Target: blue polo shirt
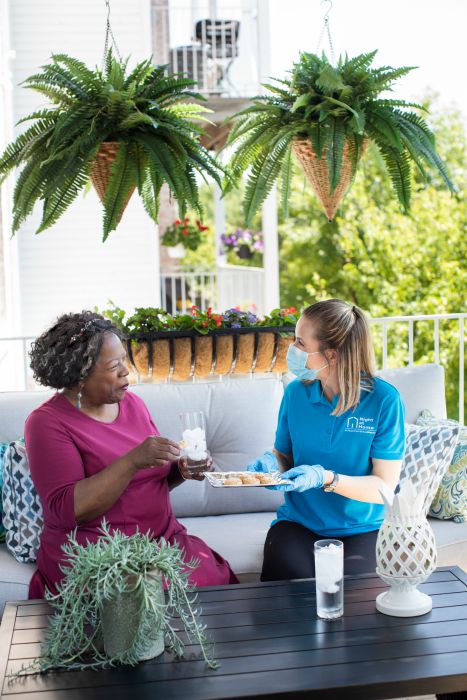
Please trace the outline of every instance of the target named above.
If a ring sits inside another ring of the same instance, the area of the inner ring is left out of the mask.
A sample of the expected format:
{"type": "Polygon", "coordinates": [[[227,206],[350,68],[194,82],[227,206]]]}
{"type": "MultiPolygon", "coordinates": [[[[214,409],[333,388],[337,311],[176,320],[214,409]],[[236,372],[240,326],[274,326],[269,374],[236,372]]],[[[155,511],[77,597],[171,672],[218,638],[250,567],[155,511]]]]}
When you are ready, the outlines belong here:
{"type": "MultiPolygon", "coordinates": [[[[317,465],[350,476],[366,476],[372,473],[372,458],[395,460],[402,459],[405,445],[404,422],[405,411],[398,389],[381,379],[375,378],[371,391],[362,390],[359,405],[338,416],[330,415],[339,400],[336,395],[331,403],[323,393],[319,381],[306,384],[297,379],[287,385],[281,404],[274,448],[283,454],[293,454],[293,465],[317,465]]],[[[323,536],[336,537],[371,531],[379,528],[384,518],[384,506],[357,501],[322,489],[311,489],[304,492],[285,492],[285,503],[278,509],[276,520],[272,524],[284,520],[296,522],[323,536]]]]}

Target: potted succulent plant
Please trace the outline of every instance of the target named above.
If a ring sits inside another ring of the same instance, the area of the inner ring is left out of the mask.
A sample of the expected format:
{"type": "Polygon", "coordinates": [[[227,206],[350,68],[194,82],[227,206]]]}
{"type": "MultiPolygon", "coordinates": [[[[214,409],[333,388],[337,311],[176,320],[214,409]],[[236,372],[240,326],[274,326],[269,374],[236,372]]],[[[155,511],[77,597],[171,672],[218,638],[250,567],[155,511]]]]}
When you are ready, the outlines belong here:
{"type": "MultiPolygon", "coordinates": [[[[371,67],[377,51],[353,57],[341,58],[334,67],[324,54],[301,53],[299,60],[292,68],[290,78],[266,85],[269,93],[255,98],[253,105],[238,113],[227,142],[227,146],[238,145],[230,164],[236,180],[249,169],[243,204],[245,220],[247,227],[279,176],[283,211],[287,214],[292,168],[292,153],[300,163],[328,217],[332,219],[355,174],[360,159],[368,142],[375,143],[385,162],[396,194],[405,212],[410,206],[412,165],[416,167],[422,178],[427,179],[429,169],[436,171],[450,190],[455,190],[444,164],[436,151],[433,133],[419,113],[424,107],[398,99],[389,99],[380,94],[392,89],[393,83],[411,71],[411,67],[393,68],[386,66],[379,68],[371,67]]],[[[231,180],[224,189],[228,191],[232,186],[231,180]]]]}
{"type": "Polygon", "coordinates": [[[159,308],[137,308],[134,314],[125,320],[121,310],[114,306],[102,313],[118,323],[126,338],[129,365],[145,383],[170,379],[181,381],[194,377],[205,377],[211,375],[244,374],[251,372],[283,372],[287,370],[286,357],[288,346],[293,340],[293,334],[298,315],[294,307],[273,310],[270,315],[260,318],[250,311],[233,308],[221,314],[213,312],[209,307],[205,312],[192,305],[190,312],[173,316],[159,308]]]}
{"type": "Polygon", "coordinates": [[[127,71],[128,59],[120,62],[108,50],[103,70],[89,68],[82,62],[65,54],[53,55],[51,61],[38,73],[26,79],[24,85],[46,96],[53,104],[24,117],[20,122],[33,121],[32,125],[7,147],[0,159],[0,183],[14,167],[22,167],[13,195],[13,232],[17,231],[21,224],[31,213],[36,202],[43,202],[42,219],[37,232],[43,231],[55,223],[91,179],[104,206],[103,239],[116,228],[133,191],[137,188],[149,217],[157,221],[160,188],[166,182],[183,218],[188,206],[201,213],[196,174],[210,175],[219,183],[221,168],[199,141],[203,130],[193,120],[205,120],[206,107],[187,101],[187,98],[204,99],[191,89],[196,82],[180,75],[166,75],[166,66],[153,66],[151,59],[138,63],[133,70],[127,71]]]}
{"type": "Polygon", "coordinates": [[[53,610],[40,657],[21,669],[18,675],[63,667],[70,669],[99,669],[117,664],[134,665],[141,661],[161,654],[166,646],[178,656],[183,656],[184,644],[179,634],[181,625],[186,632],[191,643],[199,644],[203,658],[212,669],[218,666],[212,657],[204,626],[198,620],[194,606],[195,598],[188,580],[189,571],[198,565],[194,560],[186,562],[179,547],[138,532],[129,537],[116,530],[111,532],[104,519],[101,530],[102,536],[94,543],[89,543],[85,546],[78,544],[73,533],[68,536],[68,542],[63,548],[67,558],[64,577],[56,595],[47,594],[47,599],[53,610]],[[177,617],[177,631],[171,622],[172,617],[177,617]]]}

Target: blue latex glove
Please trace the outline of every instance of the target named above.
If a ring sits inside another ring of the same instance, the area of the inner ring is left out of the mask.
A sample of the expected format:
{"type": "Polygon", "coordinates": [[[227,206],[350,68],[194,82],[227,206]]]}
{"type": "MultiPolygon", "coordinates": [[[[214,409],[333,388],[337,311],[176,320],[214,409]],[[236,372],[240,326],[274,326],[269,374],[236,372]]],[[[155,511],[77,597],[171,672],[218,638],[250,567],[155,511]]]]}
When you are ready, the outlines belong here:
{"type": "Polygon", "coordinates": [[[301,465],[296,466],[281,474],[281,479],[288,479],[293,483],[287,484],[281,484],[268,487],[275,490],[288,491],[303,492],[313,488],[321,488],[324,483],[325,469],[319,465],[301,465]]]}
{"type": "Polygon", "coordinates": [[[279,465],[276,457],[271,451],[266,451],[262,456],[262,457],[248,464],[245,470],[252,472],[260,472],[267,473],[277,471],[279,471],[279,465]]]}

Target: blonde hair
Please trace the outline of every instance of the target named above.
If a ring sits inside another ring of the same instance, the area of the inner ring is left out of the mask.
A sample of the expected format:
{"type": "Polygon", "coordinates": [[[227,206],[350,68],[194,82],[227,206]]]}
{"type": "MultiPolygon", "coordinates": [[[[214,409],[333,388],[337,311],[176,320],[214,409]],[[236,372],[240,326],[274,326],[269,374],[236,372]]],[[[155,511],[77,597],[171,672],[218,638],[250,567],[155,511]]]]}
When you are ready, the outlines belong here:
{"type": "Polygon", "coordinates": [[[321,352],[331,349],[338,351],[337,368],[337,373],[340,397],[332,415],[340,415],[349,409],[355,408],[359,403],[362,390],[371,391],[375,372],[375,358],[369,325],[365,315],[361,309],[338,299],[331,299],[324,301],[318,302],[308,307],[302,312],[302,316],[313,323],[313,330],[321,352]]]}

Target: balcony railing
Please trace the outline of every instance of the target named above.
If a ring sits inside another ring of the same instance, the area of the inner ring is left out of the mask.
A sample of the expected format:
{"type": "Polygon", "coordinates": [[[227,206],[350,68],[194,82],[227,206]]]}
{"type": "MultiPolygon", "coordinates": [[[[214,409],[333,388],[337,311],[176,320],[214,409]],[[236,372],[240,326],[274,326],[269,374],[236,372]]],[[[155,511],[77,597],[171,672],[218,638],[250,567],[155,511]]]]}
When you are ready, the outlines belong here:
{"type": "MultiPolygon", "coordinates": [[[[446,376],[452,377],[457,373],[458,407],[458,421],[464,423],[464,393],[465,321],[467,314],[463,313],[384,317],[370,319],[378,364],[381,369],[434,362],[444,365],[446,376]],[[417,348],[423,340],[423,353],[419,354],[417,348]],[[427,352],[427,338],[432,339],[427,352]]],[[[0,391],[17,391],[38,389],[33,380],[28,364],[28,351],[33,337],[0,337],[0,391]]]]}
{"type": "Polygon", "coordinates": [[[161,304],[164,309],[173,314],[177,312],[184,311],[194,305],[204,311],[209,307],[222,311],[236,306],[261,314],[265,314],[264,301],[264,272],[263,268],[227,265],[218,267],[216,272],[178,272],[161,274],[161,304]]]}
{"type": "Polygon", "coordinates": [[[247,3],[233,1],[226,7],[223,3],[214,3],[200,0],[195,6],[177,6],[177,2],[172,2],[169,7],[169,31],[170,41],[169,62],[170,70],[175,73],[182,73],[196,81],[200,92],[206,95],[215,95],[223,97],[251,97],[259,92],[258,11],[254,0],[247,3]]]}

